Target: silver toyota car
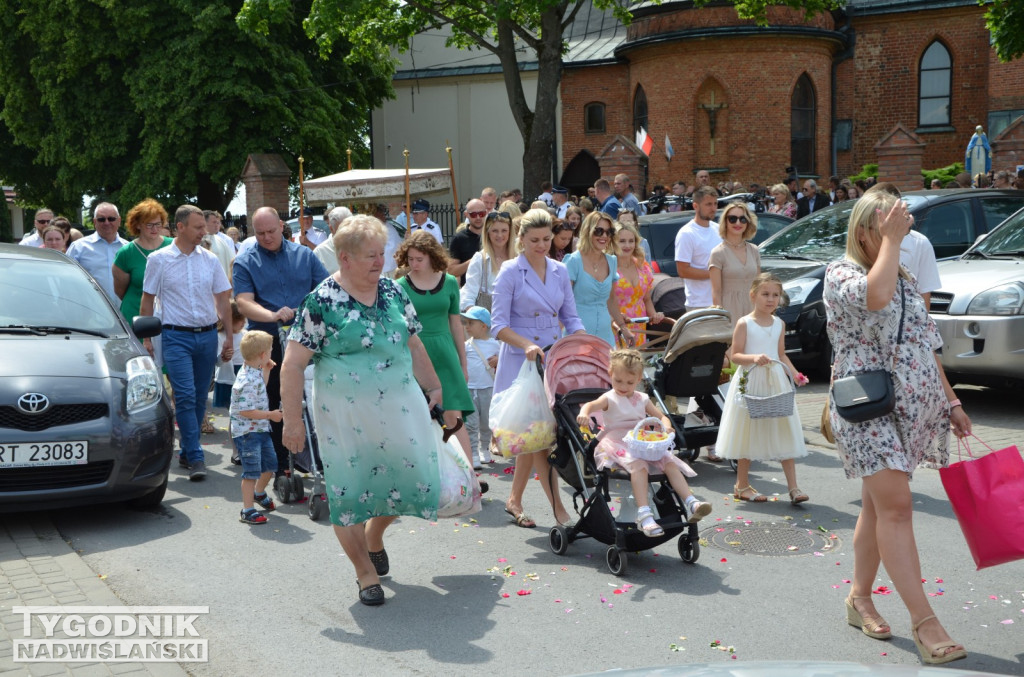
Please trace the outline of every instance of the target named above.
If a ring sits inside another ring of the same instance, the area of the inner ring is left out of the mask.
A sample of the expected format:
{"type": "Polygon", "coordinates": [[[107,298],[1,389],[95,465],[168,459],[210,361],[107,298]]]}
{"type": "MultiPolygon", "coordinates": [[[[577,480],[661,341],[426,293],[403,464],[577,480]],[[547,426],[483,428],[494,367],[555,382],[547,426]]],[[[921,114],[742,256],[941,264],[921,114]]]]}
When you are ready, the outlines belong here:
{"type": "Polygon", "coordinates": [[[170,404],[158,369],[138,339],[160,333],[159,319],[136,318],[134,332],[90,275],[74,261],[53,250],[0,244],[0,512],[41,509],[126,500],[141,508],[156,507],[164,497],[173,450],[174,428],[170,404]]]}
{"type": "Polygon", "coordinates": [[[958,258],[940,262],[939,266],[942,288],[931,295],[930,311],[944,340],[940,359],[951,382],[993,386],[1024,385],[1024,209],[1014,214],[958,258]]]}

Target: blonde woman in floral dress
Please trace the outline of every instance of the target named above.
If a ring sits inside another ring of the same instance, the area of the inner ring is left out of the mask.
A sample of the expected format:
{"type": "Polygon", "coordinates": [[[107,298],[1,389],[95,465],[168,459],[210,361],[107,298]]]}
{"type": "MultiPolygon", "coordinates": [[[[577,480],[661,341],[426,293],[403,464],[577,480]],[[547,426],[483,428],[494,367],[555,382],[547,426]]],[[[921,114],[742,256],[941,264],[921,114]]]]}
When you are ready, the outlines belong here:
{"type": "MultiPolygon", "coordinates": [[[[652,297],[654,283],[653,272],[638,244],[640,237],[634,225],[627,223],[620,223],[616,233],[616,241],[619,252],[617,258],[618,278],[615,284],[614,292],[622,315],[626,318],[649,317],[652,324],[656,325],[664,321],[664,315],[655,309],[652,297]]],[[[647,323],[628,323],[628,327],[635,337],[635,345],[639,347],[646,343],[646,331],[647,323]]],[[[626,347],[620,336],[619,347],[626,347]]]]}

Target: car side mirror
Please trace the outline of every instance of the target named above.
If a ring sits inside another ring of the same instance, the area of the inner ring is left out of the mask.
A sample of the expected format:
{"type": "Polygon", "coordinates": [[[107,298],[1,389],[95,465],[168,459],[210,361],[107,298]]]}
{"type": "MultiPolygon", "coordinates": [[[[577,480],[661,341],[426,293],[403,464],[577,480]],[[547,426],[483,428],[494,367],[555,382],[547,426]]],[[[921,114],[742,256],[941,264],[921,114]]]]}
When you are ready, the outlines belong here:
{"type": "Polygon", "coordinates": [[[132,322],[132,330],[138,339],[151,338],[160,334],[162,330],[162,324],[159,318],[152,316],[136,316],[132,322]]]}

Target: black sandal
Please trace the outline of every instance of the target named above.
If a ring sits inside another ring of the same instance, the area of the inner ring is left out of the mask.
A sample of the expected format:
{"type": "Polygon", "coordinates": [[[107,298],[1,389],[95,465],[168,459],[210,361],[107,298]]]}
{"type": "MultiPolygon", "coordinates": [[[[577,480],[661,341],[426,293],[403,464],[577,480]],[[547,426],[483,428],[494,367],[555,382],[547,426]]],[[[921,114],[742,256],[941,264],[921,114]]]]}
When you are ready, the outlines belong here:
{"type": "Polygon", "coordinates": [[[375,552],[368,552],[369,557],[375,568],[375,570],[378,576],[383,576],[389,573],[389,559],[385,549],[375,552]]]}
{"type": "Polygon", "coordinates": [[[374,584],[362,589],[357,579],[357,587],[359,587],[359,601],[363,604],[369,606],[375,606],[385,604],[385,599],[384,592],[380,584],[374,584]]]}

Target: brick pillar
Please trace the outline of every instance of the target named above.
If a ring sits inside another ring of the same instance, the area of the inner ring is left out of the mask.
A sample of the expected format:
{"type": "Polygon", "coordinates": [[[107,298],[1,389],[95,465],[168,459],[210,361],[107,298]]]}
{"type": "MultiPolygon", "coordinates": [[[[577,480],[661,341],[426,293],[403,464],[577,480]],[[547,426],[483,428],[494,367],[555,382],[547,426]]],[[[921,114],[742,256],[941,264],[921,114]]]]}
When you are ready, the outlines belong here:
{"type": "Polygon", "coordinates": [[[246,210],[248,223],[252,223],[253,214],[259,207],[268,206],[276,208],[283,219],[287,219],[289,214],[289,185],[291,171],[279,154],[249,154],[240,177],[246,189],[246,210]]]}
{"type": "Polygon", "coordinates": [[[600,169],[601,177],[607,180],[611,183],[616,175],[621,173],[628,175],[634,188],[634,193],[638,195],[646,195],[647,167],[648,159],[641,149],[632,142],[621,135],[617,135],[613,140],[596,158],[600,169]]]}
{"type": "Polygon", "coordinates": [[[919,190],[923,189],[922,160],[925,144],[920,137],[909,130],[900,122],[874,146],[877,156],[879,168],[878,182],[892,182],[902,191],[919,190]]]}
{"type": "Polygon", "coordinates": [[[1019,165],[1024,165],[1024,115],[1017,118],[994,139],[989,142],[992,150],[992,170],[997,171],[1006,169],[1015,168],[1019,165]]]}

